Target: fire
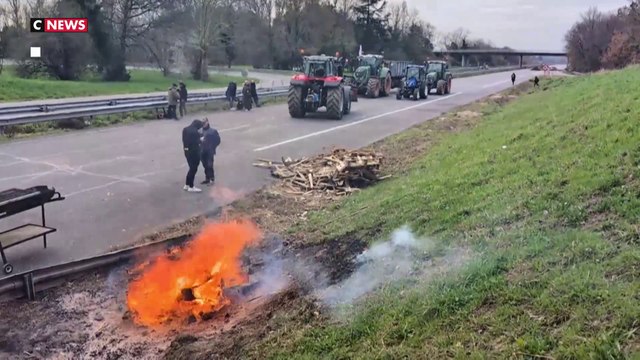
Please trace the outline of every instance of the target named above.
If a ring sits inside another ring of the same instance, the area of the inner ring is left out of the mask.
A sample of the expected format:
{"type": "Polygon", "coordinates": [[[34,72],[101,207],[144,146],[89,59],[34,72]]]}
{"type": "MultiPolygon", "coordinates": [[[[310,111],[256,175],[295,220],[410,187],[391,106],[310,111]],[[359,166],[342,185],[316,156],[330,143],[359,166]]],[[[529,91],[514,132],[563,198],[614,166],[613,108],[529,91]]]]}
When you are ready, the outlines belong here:
{"type": "Polygon", "coordinates": [[[198,235],[183,248],[174,250],[169,254],[160,256],[152,261],[146,266],[142,265],[142,274],[128,285],[127,304],[137,323],[147,326],[155,326],[175,317],[184,318],[192,315],[199,319],[204,314],[212,313],[229,304],[230,300],[223,295],[224,288],[246,284],[248,280],[247,274],[243,272],[240,259],[242,252],[246,246],[256,244],[261,238],[260,231],[252,222],[211,223],[205,226],[198,235]]]}

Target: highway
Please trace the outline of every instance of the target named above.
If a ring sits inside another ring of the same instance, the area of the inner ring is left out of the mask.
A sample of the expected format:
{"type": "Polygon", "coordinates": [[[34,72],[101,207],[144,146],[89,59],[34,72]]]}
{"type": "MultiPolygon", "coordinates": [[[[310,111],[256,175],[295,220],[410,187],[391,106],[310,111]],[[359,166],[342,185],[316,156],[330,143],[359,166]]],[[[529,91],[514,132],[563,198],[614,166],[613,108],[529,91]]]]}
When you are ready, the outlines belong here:
{"type": "MultiPolygon", "coordinates": [[[[182,191],[186,169],[181,143],[181,131],[194,117],[178,121],[162,120],[96,130],[78,131],[0,144],[0,189],[21,188],[37,185],[52,185],[68,199],[47,206],[47,224],[58,228],[58,232],[49,236],[49,247],[45,250],[39,240],[24,243],[7,250],[7,256],[15,268],[15,273],[104,253],[114,247],[131,243],[141,235],[222,206],[244,193],[251,192],[272,181],[269,171],[251,166],[256,158],[278,159],[282,156],[299,157],[313,154],[336,145],[356,149],[435,117],[456,107],[474,101],[512,86],[509,77],[511,71],[454,80],[452,94],[448,96],[431,95],[427,100],[416,102],[410,100],[396,101],[395,96],[379,99],[362,99],[353,105],[351,114],[338,121],[310,117],[303,119],[290,119],[285,105],[266,106],[249,112],[215,112],[207,115],[215,128],[221,132],[222,141],[215,164],[217,184],[199,195],[182,191]]],[[[39,212],[34,210],[0,222],[0,232],[8,227],[39,220],[39,212]]],[[[527,81],[538,73],[528,70],[518,70],[518,82],[527,81]]],[[[201,167],[197,177],[198,182],[204,179],[201,167]]]]}

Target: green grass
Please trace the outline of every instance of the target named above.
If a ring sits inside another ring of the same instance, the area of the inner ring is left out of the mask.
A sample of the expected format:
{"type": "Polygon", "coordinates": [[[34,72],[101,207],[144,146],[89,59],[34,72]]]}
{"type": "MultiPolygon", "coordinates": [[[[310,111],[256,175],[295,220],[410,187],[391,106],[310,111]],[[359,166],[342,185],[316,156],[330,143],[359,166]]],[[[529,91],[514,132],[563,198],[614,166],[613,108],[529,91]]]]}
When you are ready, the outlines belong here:
{"type": "MultiPolygon", "coordinates": [[[[418,233],[439,241],[441,246],[461,246],[474,250],[474,260],[462,271],[420,286],[407,287],[401,296],[402,283],[384,290],[366,300],[349,322],[324,322],[317,326],[290,326],[280,329],[252,351],[263,358],[407,359],[507,359],[511,358],[598,359],[640,358],[640,110],[640,69],[635,68],[585,77],[557,79],[542,85],[548,89],[521,98],[502,108],[493,108],[474,129],[441,137],[433,148],[402,174],[347,199],[332,208],[309,214],[309,220],[291,231],[308,233],[320,241],[350,236],[372,241],[383,239],[400,225],[409,224],[418,233]]],[[[407,141],[407,133],[387,141],[407,141]]]]}
{"type": "Polygon", "coordinates": [[[226,87],[230,81],[241,81],[242,79],[238,77],[216,74],[211,74],[208,82],[190,80],[189,76],[173,75],[164,77],[160,71],[144,70],[130,70],[131,80],[127,82],[105,82],[93,77],[88,77],[81,81],[63,81],[48,79],[23,79],[15,76],[14,67],[6,67],[0,76],[0,101],[12,101],[42,99],[47,99],[101,95],[127,94],[151,92],[166,91],[171,84],[183,79],[190,90],[226,87]]]}

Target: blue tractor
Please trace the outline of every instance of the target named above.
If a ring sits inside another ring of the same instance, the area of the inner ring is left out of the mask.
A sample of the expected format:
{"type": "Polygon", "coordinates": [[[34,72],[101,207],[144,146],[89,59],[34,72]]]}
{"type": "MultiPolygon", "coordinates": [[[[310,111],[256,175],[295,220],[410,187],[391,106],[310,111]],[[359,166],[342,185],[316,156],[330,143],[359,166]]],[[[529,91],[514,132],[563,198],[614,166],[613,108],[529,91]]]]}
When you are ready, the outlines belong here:
{"type": "Polygon", "coordinates": [[[402,81],[401,87],[398,91],[396,97],[399,100],[412,98],[413,100],[424,99],[428,98],[428,92],[426,91],[427,83],[427,67],[420,65],[408,65],[404,71],[404,77],[402,81]]]}

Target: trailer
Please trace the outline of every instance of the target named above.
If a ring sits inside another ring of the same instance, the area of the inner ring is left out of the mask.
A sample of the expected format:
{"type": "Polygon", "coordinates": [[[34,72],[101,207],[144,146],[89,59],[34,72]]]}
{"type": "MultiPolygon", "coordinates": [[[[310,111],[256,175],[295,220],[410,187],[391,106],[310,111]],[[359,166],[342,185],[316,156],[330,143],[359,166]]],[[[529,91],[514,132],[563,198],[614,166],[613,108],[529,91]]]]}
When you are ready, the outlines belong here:
{"type": "Polygon", "coordinates": [[[409,65],[413,65],[414,63],[410,61],[404,61],[390,60],[389,63],[389,67],[392,80],[392,88],[398,88],[402,87],[402,80],[405,74],[404,73],[406,69],[409,65]]]}

